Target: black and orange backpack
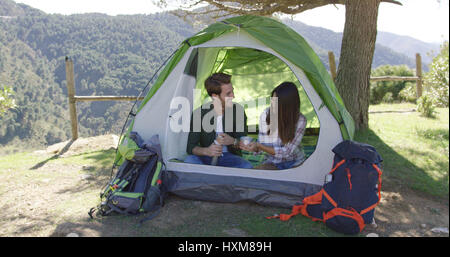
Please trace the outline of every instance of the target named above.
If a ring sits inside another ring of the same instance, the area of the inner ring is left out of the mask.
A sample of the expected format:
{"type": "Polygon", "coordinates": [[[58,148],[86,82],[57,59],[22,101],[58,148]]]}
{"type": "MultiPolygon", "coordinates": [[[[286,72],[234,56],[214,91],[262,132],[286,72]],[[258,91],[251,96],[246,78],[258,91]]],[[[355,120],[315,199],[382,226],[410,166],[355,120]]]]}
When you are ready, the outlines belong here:
{"type": "Polygon", "coordinates": [[[374,217],[375,208],[381,200],[381,178],[382,172],[380,166],[382,159],[375,149],[375,148],[367,144],[346,140],[337,145],[333,150],[335,156],[332,170],[326,176],[325,183],[322,188],[318,193],[304,198],[301,205],[297,205],[293,206],[291,214],[282,214],[266,218],[278,218],[283,221],[287,221],[298,213],[311,218],[315,221],[320,221],[325,222],[326,226],[338,232],[346,234],[356,234],[362,231],[366,224],[371,224],[374,217]]]}

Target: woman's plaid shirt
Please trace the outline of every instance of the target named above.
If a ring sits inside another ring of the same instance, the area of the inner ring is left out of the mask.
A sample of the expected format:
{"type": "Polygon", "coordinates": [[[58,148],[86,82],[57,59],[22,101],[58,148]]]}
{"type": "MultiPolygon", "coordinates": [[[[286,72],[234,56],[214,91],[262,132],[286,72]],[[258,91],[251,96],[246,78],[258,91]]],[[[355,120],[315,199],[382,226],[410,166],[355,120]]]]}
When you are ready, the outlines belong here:
{"type": "Polygon", "coordinates": [[[303,136],[305,132],[307,121],[306,117],[300,113],[298,121],[294,138],[287,144],[283,145],[281,140],[278,136],[278,131],[274,132],[276,133],[267,134],[268,129],[268,125],[266,122],[266,117],[269,112],[269,107],[262,112],[260,116],[259,127],[259,131],[258,142],[264,145],[269,147],[273,147],[275,151],[275,155],[266,154],[265,159],[263,163],[279,163],[296,160],[296,163],[301,163],[305,159],[305,155],[301,143],[303,136]]]}

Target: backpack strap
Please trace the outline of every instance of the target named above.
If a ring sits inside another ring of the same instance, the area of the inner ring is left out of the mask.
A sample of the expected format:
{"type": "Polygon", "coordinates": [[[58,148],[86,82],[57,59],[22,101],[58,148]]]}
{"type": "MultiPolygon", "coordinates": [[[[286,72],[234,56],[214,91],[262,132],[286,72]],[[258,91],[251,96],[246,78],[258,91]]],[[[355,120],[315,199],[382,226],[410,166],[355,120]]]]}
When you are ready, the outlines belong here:
{"type": "Polygon", "coordinates": [[[340,208],[334,208],[329,211],[325,213],[324,212],[324,217],[323,221],[326,222],[330,219],[336,216],[341,216],[345,217],[350,218],[357,222],[359,229],[360,232],[364,229],[365,225],[364,219],[362,217],[357,211],[353,209],[351,210],[340,208]]]}
{"type": "MultiPolygon", "coordinates": [[[[139,222],[141,225],[145,222],[154,218],[159,215],[160,212],[163,205],[164,205],[165,189],[161,190],[153,191],[156,193],[159,200],[157,204],[153,206],[150,210],[147,211],[152,212],[153,212],[152,214],[140,220],[139,222]]],[[[165,185],[162,185],[159,179],[156,183],[159,185],[161,185],[161,188],[165,185]]]]}
{"type": "Polygon", "coordinates": [[[159,196],[159,201],[158,205],[155,206],[152,211],[154,212],[150,215],[140,220],[139,222],[141,225],[145,222],[154,218],[159,215],[160,212],[163,205],[163,197],[161,193],[159,196]]]}
{"type": "Polygon", "coordinates": [[[266,219],[274,219],[278,218],[283,221],[287,221],[292,217],[301,213],[302,209],[306,207],[305,205],[294,205],[290,214],[279,214],[272,216],[266,217],[266,219]]]}
{"type": "Polygon", "coordinates": [[[154,218],[159,215],[159,214],[161,210],[161,205],[155,212],[150,215],[140,220],[139,223],[141,225],[145,222],[154,218]]]}
{"type": "MultiPolygon", "coordinates": [[[[140,220],[139,222],[141,225],[145,222],[154,218],[160,213],[161,209],[164,204],[164,197],[165,199],[167,189],[166,189],[165,185],[162,184],[162,179],[163,172],[167,171],[166,170],[166,166],[164,162],[159,160],[158,159],[154,175],[151,182],[151,186],[150,190],[156,194],[155,196],[158,200],[153,207],[149,210],[147,211],[152,212],[154,212],[152,214],[140,220]],[[157,188],[160,190],[152,190],[152,188],[157,188]]],[[[147,201],[150,199],[146,199],[147,201]]]]}
{"type": "Polygon", "coordinates": [[[307,197],[305,198],[304,199],[301,205],[294,205],[290,214],[282,214],[266,217],[268,219],[273,219],[278,218],[283,221],[287,221],[292,217],[301,214],[310,218],[314,221],[322,221],[322,219],[317,218],[310,216],[306,209],[308,205],[311,205],[320,204],[322,200],[322,196],[324,191],[322,188],[322,190],[315,194],[307,197]]]}
{"type": "Polygon", "coordinates": [[[128,215],[134,215],[136,214],[130,213],[130,211],[132,208],[132,206],[129,207],[123,210],[122,210],[114,205],[109,203],[107,203],[107,205],[110,209],[110,210],[107,214],[103,215],[105,216],[111,212],[112,211],[114,211],[121,214],[128,215]]]}
{"type": "Polygon", "coordinates": [[[372,165],[378,173],[378,201],[376,203],[361,211],[360,214],[362,215],[368,212],[376,207],[379,203],[381,199],[381,186],[382,180],[381,175],[382,177],[382,172],[376,164],[372,164],[372,165]]]}
{"type": "Polygon", "coordinates": [[[331,174],[338,168],[346,162],[346,161],[347,160],[343,159],[341,161],[337,163],[329,173],[330,174],[331,174]]]}

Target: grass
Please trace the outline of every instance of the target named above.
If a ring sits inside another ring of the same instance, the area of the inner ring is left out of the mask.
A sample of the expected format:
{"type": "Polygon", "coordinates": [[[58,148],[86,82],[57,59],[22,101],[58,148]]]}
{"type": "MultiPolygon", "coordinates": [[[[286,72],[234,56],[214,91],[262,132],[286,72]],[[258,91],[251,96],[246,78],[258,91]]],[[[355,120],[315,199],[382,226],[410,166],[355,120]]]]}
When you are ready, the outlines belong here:
{"type": "MultiPolygon", "coordinates": [[[[229,236],[228,230],[236,230],[238,235],[253,236],[294,236],[333,237],[344,236],[327,228],[322,223],[314,222],[300,215],[286,222],[264,219],[276,213],[289,213],[290,210],[256,205],[252,203],[224,204],[185,200],[174,196],[169,197],[159,216],[151,222],[147,222],[142,227],[136,226],[140,217],[119,216],[90,220],[87,215],[88,209],[98,204],[100,191],[109,179],[115,150],[94,150],[65,157],[50,154],[40,155],[26,152],[0,156],[0,207],[2,211],[0,236],[64,236],[71,232],[77,232],[83,235],[98,236],[196,236],[200,237],[221,236],[229,236]],[[90,174],[90,179],[79,179],[90,174]]],[[[408,111],[416,106],[408,104],[391,104],[370,106],[370,129],[357,134],[356,140],[373,145],[383,157],[383,187],[395,188],[400,187],[410,188],[421,194],[428,195],[448,202],[449,140],[448,108],[437,109],[437,117],[433,119],[421,117],[419,113],[408,111]]]]}
{"type": "Polygon", "coordinates": [[[97,205],[99,190],[109,176],[109,169],[115,150],[90,152],[65,158],[60,158],[55,155],[37,155],[30,152],[18,153],[0,157],[0,175],[3,179],[0,183],[0,206],[4,211],[0,221],[3,231],[0,231],[0,236],[48,236],[62,223],[72,220],[79,220],[86,215],[86,208],[97,205]],[[91,181],[84,181],[79,178],[83,175],[91,175],[97,179],[91,181]]]}
{"type": "Polygon", "coordinates": [[[437,113],[436,118],[426,118],[421,116],[420,113],[408,111],[416,106],[412,104],[381,104],[370,106],[369,111],[374,112],[369,115],[369,130],[361,132],[356,135],[356,140],[373,145],[382,156],[384,160],[383,164],[384,168],[384,179],[397,185],[407,187],[437,197],[448,200],[449,188],[449,108],[436,108],[437,113]]]}

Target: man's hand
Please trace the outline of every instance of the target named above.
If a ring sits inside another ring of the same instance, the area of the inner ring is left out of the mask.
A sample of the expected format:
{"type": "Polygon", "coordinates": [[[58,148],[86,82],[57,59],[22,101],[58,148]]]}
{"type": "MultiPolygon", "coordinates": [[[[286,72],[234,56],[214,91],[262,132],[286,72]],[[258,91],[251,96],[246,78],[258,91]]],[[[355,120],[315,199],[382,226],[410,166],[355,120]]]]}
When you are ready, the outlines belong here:
{"type": "Polygon", "coordinates": [[[222,154],[222,147],[221,145],[217,145],[213,143],[209,147],[205,148],[204,153],[204,155],[212,157],[217,156],[221,156],[222,154]]]}
{"type": "Polygon", "coordinates": [[[232,137],[225,133],[220,133],[217,138],[217,142],[221,145],[227,145],[225,146],[232,145],[233,145],[235,141],[235,138],[232,137]]]}

